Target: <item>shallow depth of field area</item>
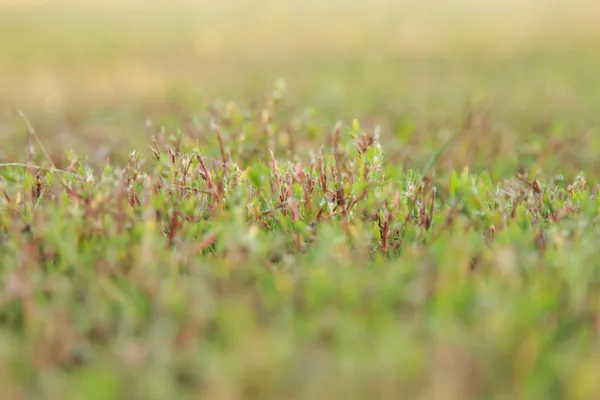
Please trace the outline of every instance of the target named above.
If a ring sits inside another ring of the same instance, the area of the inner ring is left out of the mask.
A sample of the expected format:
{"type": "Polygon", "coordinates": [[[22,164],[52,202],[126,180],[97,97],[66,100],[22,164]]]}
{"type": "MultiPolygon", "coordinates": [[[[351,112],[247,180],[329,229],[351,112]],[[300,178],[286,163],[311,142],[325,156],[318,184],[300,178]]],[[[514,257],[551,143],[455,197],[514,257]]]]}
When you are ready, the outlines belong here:
{"type": "Polygon", "coordinates": [[[600,399],[600,226],[600,158],[599,7],[590,1],[440,2],[347,1],[315,2],[231,0],[209,6],[190,2],[0,1],[0,398],[21,399],[600,399]]]}

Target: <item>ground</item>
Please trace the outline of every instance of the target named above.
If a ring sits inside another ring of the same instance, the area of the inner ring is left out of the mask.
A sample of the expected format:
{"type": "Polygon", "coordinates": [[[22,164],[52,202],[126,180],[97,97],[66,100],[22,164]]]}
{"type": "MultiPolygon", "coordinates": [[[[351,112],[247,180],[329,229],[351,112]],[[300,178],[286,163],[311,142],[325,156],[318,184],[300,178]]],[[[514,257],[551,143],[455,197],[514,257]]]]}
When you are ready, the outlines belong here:
{"type": "Polygon", "coordinates": [[[433,1],[413,5],[377,0],[370,2],[229,1],[211,7],[183,2],[14,2],[0,1],[0,238],[0,383],[7,398],[237,398],[309,399],[329,397],[455,399],[512,398],[597,398],[600,345],[599,266],[595,251],[600,213],[597,112],[600,102],[597,5],[581,0],[564,5],[537,1],[445,4],[433,1]]]}

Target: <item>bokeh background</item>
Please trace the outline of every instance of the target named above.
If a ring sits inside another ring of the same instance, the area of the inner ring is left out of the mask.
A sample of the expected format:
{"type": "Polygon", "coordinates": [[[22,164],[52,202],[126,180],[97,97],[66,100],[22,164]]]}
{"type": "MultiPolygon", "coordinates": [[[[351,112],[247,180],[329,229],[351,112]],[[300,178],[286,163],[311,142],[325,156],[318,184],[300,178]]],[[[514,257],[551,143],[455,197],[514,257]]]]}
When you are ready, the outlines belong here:
{"type": "MultiPolygon", "coordinates": [[[[494,134],[504,138],[505,152],[545,145],[548,137],[569,140],[594,136],[588,132],[597,121],[600,104],[600,86],[597,73],[600,69],[600,2],[579,0],[431,1],[352,0],[348,1],[226,0],[221,2],[106,0],[57,1],[1,0],[0,5],[0,134],[2,159],[16,161],[26,159],[26,128],[15,110],[22,110],[33,124],[49,152],[57,157],[68,147],[96,162],[109,157],[119,160],[135,148],[144,148],[150,134],[147,123],[173,130],[205,105],[224,100],[249,105],[281,78],[287,83],[289,101],[326,122],[356,118],[368,124],[380,124],[391,148],[400,151],[407,125],[432,143],[444,140],[449,131],[460,126],[471,108],[493,115],[494,134]]],[[[576,167],[596,168],[592,146],[578,146],[576,167]]],[[[525,159],[517,156],[515,166],[525,159]]]]}

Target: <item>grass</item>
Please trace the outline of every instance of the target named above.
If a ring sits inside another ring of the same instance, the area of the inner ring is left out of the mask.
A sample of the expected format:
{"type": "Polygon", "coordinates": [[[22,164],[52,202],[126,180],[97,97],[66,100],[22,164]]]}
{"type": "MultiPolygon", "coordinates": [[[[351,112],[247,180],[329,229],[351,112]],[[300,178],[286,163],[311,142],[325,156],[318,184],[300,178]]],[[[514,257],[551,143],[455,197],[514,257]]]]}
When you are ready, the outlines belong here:
{"type": "MultiPolygon", "coordinates": [[[[4,197],[0,217],[4,293],[1,300],[3,384],[14,396],[184,398],[312,398],[324,396],[370,397],[483,398],[505,396],[527,398],[594,398],[598,393],[598,282],[595,247],[600,208],[595,187],[581,174],[569,180],[563,177],[528,177],[531,171],[523,171],[513,179],[494,180],[486,173],[472,174],[467,170],[445,170],[435,166],[454,145],[450,141],[432,156],[425,175],[387,156],[375,132],[363,131],[357,121],[319,132],[326,139],[306,162],[295,154],[290,138],[308,128],[302,125],[285,134],[277,128],[277,97],[266,98],[272,108],[242,109],[232,106],[213,115],[216,124],[206,145],[188,134],[155,137],[147,163],[135,152],[123,167],[108,164],[96,171],[75,157],[64,171],[49,167],[28,172],[28,165],[1,164],[4,197]],[[254,142],[224,132],[253,132],[254,142]]],[[[464,132],[475,128],[469,120],[464,132]]]]}
{"type": "Polygon", "coordinates": [[[476,399],[589,399],[600,397],[600,267],[596,253],[600,215],[597,110],[600,100],[595,74],[600,62],[593,45],[597,37],[586,13],[565,13],[561,44],[542,21],[556,21],[557,12],[530,21],[520,8],[521,28],[504,34],[490,26],[469,45],[456,42],[472,35],[460,32],[447,43],[432,30],[419,41],[409,34],[394,36],[384,8],[370,8],[363,22],[350,24],[360,7],[355,3],[342,15],[302,31],[303,22],[325,20],[329,14],[270,5],[236,13],[237,31],[217,9],[197,28],[191,15],[150,8],[136,18],[121,13],[110,30],[106,21],[116,10],[75,11],[67,9],[45,13],[12,8],[0,26],[3,53],[0,122],[3,144],[0,154],[0,382],[5,398],[278,399],[363,398],[476,399]],[[37,30],[30,30],[24,21],[36,21],[37,30]],[[269,26],[270,14],[282,18],[269,26]]]}

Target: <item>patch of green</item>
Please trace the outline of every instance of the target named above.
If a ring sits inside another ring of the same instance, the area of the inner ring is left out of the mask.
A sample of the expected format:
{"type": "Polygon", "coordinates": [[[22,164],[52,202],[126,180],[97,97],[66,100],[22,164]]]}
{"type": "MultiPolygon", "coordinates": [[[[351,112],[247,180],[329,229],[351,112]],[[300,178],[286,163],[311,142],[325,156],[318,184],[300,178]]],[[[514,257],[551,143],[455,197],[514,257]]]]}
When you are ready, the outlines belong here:
{"type": "Polygon", "coordinates": [[[574,3],[533,12],[521,2],[451,5],[435,0],[424,6],[381,1],[293,2],[232,0],[221,4],[165,6],[165,2],[122,2],[110,5],[94,0],[78,5],[17,7],[0,3],[0,384],[4,398],[279,399],[375,398],[394,399],[599,399],[600,267],[596,253],[599,214],[598,111],[600,104],[598,32],[593,6],[574,3]]]}
{"type": "Polygon", "coordinates": [[[196,112],[187,129],[159,130],[147,149],[130,154],[127,163],[92,166],[70,153],[56,169],[32,153],[40,168],[5,164],[0,165],[0,375],[3,391],[26,398],[207,398],[300,399],[333,398],[587,399],[598,398],[600,269],[596,252],[600,206],[596,187],[584,171],[597,177],[590,160],[571,161],[570,154],[598,141],[592,136],[562,137],[560,124],[546,128],[551,141],[528,135],[528,145],[505,144],[515,153],[501,152],[504,136],[494,136],[494,118],[475,109],[436,140],[414,134],[414,122],[406,121],[397,127],[397,138],[379,137],[378,131],[352,120],[334,126],[285,101],[283,81],[260,102],[248,108],[218,103],[196,112]]]}

